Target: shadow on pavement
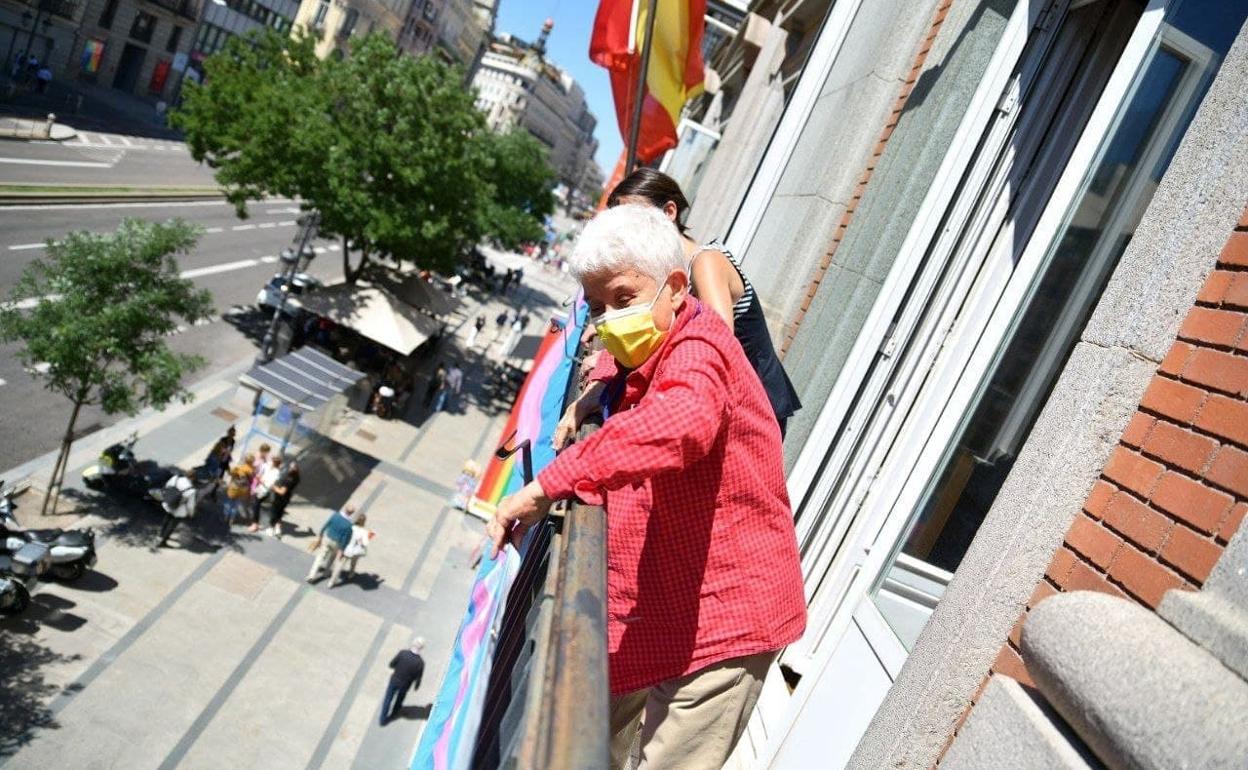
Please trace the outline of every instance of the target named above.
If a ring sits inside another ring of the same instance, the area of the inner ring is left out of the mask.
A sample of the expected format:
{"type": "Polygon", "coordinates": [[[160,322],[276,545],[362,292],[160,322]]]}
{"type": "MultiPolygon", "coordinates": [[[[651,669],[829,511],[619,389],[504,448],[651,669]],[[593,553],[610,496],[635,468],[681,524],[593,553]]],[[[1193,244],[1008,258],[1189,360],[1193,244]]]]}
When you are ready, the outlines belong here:
{"type": "MultiPolygon", "coordinates": [[[[56,653],[20,633],[13,633],[15,627],[34,622],[24,615],[20,618],[0,620],[0,669],[3,673],[4,684],[0,689],[0,760],[6,759],[31,742],[38,730],[60,728],[48,704],[62,688],[44,678],[44,671],[48,666],[60,665],[80,659],[79,655],[69,656],[56,653]]],[[[33,605],[26,614],[37,611],[33,605]]]]}
{"type": "Polygon", "coordinates": [[[380,462],[377,458],[344,445],[323,435],[298,457],[302,480],[296,496],[315,506],[332,511],[340,509],[350,500],[356,489],[380,462]]]}
{"type": "MultiPolygon", "coordinates": [[[[67,489],[62,496],[73,504],[77,514],[94,516],[103,522],[96,530],[106,540],[130,547],[154,549],[159,539],[163,513],[159,505],[138,500],[124,500],[103,494],[67,489]]],[[[258,539],[258,535],[234,531],[226,524],[220,512],[219,504],[206,499],[200,501],[195,516],[175,528],[169,542],[171,547],[181,547],[194,553],[214,553],[223,548],[242,553],[244,541],[258,539]]],[[[111,590],[106,587],[95,590],[111,590]]]]}
{"type": "Polygon", "coordinates": [[[428,704],[421,706],[405,706],[399,711],[398,718],[406,720],[415,720],[424,721],[428,719],[432,708],[432,704],[428,704]]]}

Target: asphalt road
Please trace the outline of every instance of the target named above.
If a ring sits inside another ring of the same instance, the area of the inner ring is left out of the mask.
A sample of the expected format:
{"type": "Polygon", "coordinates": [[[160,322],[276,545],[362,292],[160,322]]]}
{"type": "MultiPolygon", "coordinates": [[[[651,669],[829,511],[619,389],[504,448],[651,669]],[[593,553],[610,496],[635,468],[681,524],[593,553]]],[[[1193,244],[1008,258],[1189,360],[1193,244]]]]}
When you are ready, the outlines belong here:
{"type": "Polygon", "coordinates": [[[0,140],[0,183],[50,184],[143,185],[213,185],[214,181],[211,169],[194,161],[183,144],[163,139],[84,131],[65,143],[0,140]]]}
{"type": "MultiPolygon", "coordinates": [[[[297,206],[290,202],[253,203],[246,221],[237,218],[231,205],[214,202],[104,204],[0,207],[0,292],[6,295],[25,265],[43,253],[42,243],[73,230],[110,231],[126,216],[160,222],[177,216],[205,228],[195,251],[178,260],[184,275],[213,294],[216,311],[209,323],[180,331],[169,340],[174,350],[202,355],[209,363],[190,378],[196,380],[254,355],[268,319],[255,310],[256,292],[280,267],[276,255],[291,243],[296,233],[297,206]]],[[[68,418],[68,403],[61,397],[43,389],[42,384],[17,361],[15,346],[0,346],[0,472],[56,448],[68,418]]],[[[322,240],[315,245],[319,254],[307,271],[323,279],[338,280],[342,275],[340,245],[322,240]]],[[[80,435],[122,419],[89,407],[78,420],[80,435]]],[[[10,143],[1,143],[0,151],[11,154],[10,143]]],[[[179,173],[177,162],[170,161],[171,173],[179,173]]]]}

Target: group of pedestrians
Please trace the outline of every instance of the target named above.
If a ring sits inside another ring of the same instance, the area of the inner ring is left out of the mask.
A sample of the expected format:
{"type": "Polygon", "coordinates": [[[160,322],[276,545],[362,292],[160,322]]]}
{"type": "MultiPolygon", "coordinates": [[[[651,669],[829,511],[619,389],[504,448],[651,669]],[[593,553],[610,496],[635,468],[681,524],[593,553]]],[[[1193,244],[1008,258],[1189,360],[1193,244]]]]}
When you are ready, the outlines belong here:
{"type": "Polygon", "coordinates": [[[46,93],[52,81],[53,77],[51,69],[36,56],[32,54],[28,55],[17,52],[10,67],[10,77],[14,80],[24,79],[35,83],[39,93],[46,93]]]}
{"type": "Polygon", "coordinates": [[[427,386],[423,400],[423,405],[426,410],[431,409],[435,412],[457,408],[458,399],[462,391],[464,374],[462,368],[456,363],[452,362],[449,367],[444,362],[438,362],[427,386]]]}
{"type": "Polygon", "coordinates": [[[232,426],[210,451],[205,466],[213,481],[210,496],[215,500],[218,486],[223,476],[226,478],[226,499],[221,510],[228,524],[244,518],[249,520],[248,532],[260,531],[262,507],[266,501],[270,503],[269,533],[279,539],[282,535],[282,520],[302,476],[298,462],[292,458],[288,463],[272,452],[271,445],[262,443],[257,453],[245,453],[236,464],[230,464],[234,443],[234,430],[232,426]]]}

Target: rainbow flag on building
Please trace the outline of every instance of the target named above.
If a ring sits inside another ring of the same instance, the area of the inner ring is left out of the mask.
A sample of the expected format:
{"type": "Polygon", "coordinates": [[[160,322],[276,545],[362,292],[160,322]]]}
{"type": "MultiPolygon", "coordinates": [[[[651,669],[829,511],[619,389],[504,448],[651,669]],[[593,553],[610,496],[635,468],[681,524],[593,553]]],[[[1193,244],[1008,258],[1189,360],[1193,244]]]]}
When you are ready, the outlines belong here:
{"type": "MultiPolygon", "coordinates": [[[[521,556],[510,544],[494,560],[483,558],[470,593],[468,606],[459,630],[447,670],[410,766],[411,770],[465,770],[470,766],[493,662],[497,627],[502,621],[508,593],[520,568],[521,556]]],[[[501,435],[505,438],[514,435],[513,442],[530,441],[534,474],[546,466],[556,456],[550,440],[563,410],[563,399],[575,366],[574,355],[586,323],[588,312],[584,298],[579,295],[567,320],[551,322],[501,435]]],[[[468,508],[476,514],[491,517],[498,502],[524,484],[520,454],[504,460],[492,459],[468,508]]]]}

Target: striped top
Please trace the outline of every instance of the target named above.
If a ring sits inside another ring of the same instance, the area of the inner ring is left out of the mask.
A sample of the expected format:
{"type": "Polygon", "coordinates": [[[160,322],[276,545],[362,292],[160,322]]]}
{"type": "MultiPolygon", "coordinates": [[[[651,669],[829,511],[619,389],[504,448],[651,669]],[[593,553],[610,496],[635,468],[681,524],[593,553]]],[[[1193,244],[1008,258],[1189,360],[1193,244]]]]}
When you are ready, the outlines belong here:
{"type": "Polygon", "coordinates": [[[692,276],[692,263],[701,254],[708,251],[718,251],[724,254],[734,267],[744,286],[743,295],[733,303],[733,316],[734,322],[740,319],[748,311],[755,296],[755,290],[751,283],[744,273],[738,258],[721,242],[717,239],[701,245],[690,260],[689,271],[692,276]]]}
{"type": "Polygon", "coordinates": [[[715,240],[700,246],[689,262],[689,269],[691,274],[693,259],[705,251],[717,250],[724,254],[737,272],[744,287],[744,293],[733,304],[733,323],[734,335],[741,344],[749,361],[758,373],[783,432],[788,418],[801,407],[800,400],[775,351],[761,306],[753,286],[742,270],[739,260],[719,240],[715,240]]]}

